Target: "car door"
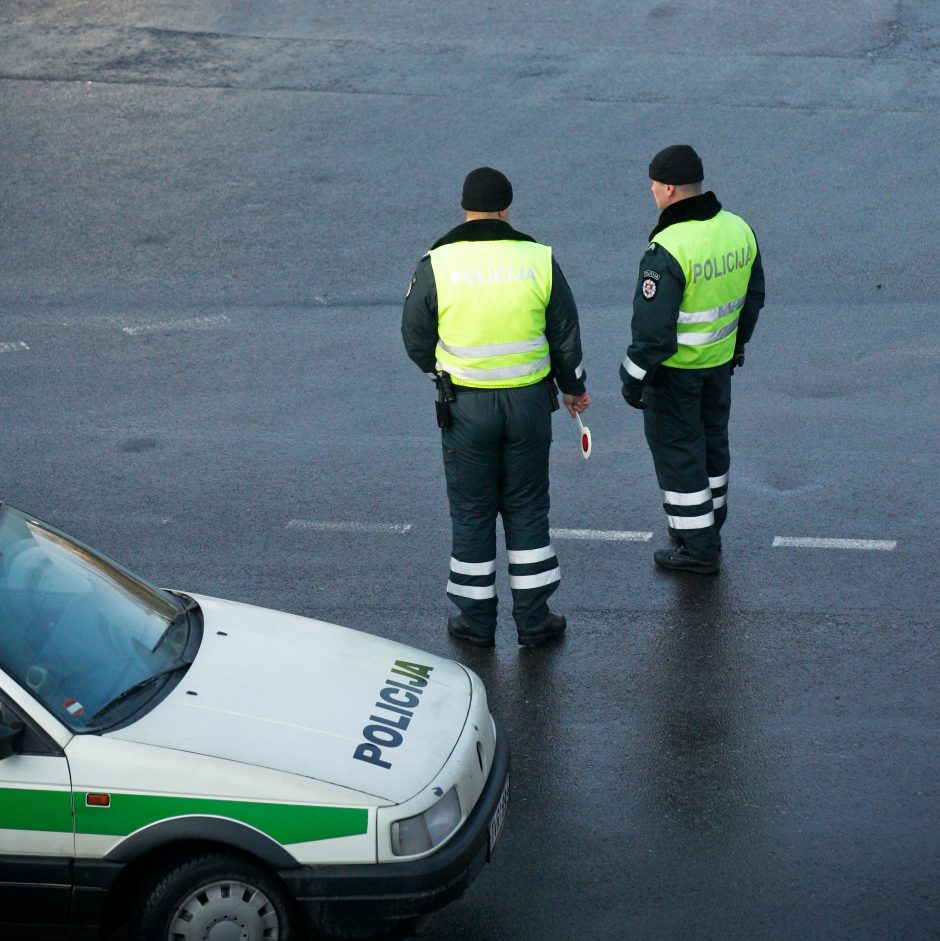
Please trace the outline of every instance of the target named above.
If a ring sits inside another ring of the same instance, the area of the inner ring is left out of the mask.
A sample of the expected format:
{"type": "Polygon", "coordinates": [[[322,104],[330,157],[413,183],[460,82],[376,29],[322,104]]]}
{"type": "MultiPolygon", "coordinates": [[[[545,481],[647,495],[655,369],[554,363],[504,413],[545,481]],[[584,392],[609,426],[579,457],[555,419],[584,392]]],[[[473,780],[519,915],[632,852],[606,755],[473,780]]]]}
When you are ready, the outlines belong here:
{"type": "Polygon", "coordinates": [[[4,686],[9,680],[0,673],[0,923],[66,924],[69,916],[71,863],[74,856],[74,838],[70,774],[64,751],[22,705],[22,691],[15,699],[4,686]]]}

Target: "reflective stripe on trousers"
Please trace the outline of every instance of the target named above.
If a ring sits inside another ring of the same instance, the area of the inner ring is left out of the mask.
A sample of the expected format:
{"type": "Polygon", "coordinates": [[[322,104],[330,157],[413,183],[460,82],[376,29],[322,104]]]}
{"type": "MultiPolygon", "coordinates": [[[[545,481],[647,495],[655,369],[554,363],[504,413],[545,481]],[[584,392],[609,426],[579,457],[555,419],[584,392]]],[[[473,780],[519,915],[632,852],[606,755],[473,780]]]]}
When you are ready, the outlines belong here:
{"type": "Polygon", "coordinates": [[[452,557],[450,563],[450,574],[446,589],[448,594],[474,600],[496,599],[495,581],[496,565],[495,559],[484,562],[464,562],[452,557]]]}
{"type": "Polygon", "coordinates": [[[560,580],[560,570],[553,547],[549,544],[539,548],[528,550],[508,550],[509,574],[509,583],[513,592],[539,588],[557,584],[560,580]]]}
{"type": "Polygon", "coordinates": [[[715,516],[713,510],[713,499],[710,487],[692,493],[662,490],[663,505],[666,513],[669,527],[674,530],[701,529],[715,524],[715,516]]]}

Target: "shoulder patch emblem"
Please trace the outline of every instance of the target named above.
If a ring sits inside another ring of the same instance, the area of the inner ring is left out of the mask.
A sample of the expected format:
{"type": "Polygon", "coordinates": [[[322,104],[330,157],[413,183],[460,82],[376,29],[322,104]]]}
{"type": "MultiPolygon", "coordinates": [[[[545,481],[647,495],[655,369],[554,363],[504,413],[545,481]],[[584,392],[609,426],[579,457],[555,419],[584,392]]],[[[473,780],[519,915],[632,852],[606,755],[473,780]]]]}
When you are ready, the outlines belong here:
{"type": "Polygon", "coordinates": [[[658,272],[650,270],[644,270],[642,276],[645,278],[651,278],[658,282],[662,275],[658,272]]]}
{"type": "Polygon", "coordinates": [[[641,287],[642,295],[647,301],[651,301],[656,296],[657,290],[657,282],[651,278],[645,278],[642,283],[641,287]]]}

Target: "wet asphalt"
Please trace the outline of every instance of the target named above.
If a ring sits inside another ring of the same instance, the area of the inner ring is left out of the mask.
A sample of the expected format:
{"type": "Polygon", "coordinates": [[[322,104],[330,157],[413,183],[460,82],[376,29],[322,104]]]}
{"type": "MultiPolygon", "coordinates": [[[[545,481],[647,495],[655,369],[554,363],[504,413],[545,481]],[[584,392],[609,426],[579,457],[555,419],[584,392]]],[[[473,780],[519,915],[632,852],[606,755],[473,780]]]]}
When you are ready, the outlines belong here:
{"type": "Polygon", "coordinates": [[[513,795],[509,824],[490,864],[462,900],[430,919],[423,934],[433,939],[940,939],[940,615],[938,611],[938,390],[940,15],[930,4],[769,2],[755,9],[727,2],[453,3],[76,2],[7,0],[0,11],[0,498],[53,522],[159,583],[337,621],[456,658],[478,671],[513,745],[513,795]],[[583,462],[573,422],[556,414],[551,515],[564,578],[554,604],[571,624],[564,642],[531,651],[516,647],[502,550],[499,638],[493,651],[462,648],[444,634],[449,528],[430,387],[400,348],[399,307],[416,259],[458,220],[462,176],[481,163],[502,168],[515,184],[512,223],[553,246],[580,306],[595,453],[583,462]],[[722,573],[714,578],[660,573],[651,561],[666,532],[639,416],[621,402],[616,368],[626,348],[636,266],[656,217],[645,169],[654,151],[681,140],[702,153],[708,185],[758,232],[769,295],[743,370],[733,378],[732,467],[722,573]]]}

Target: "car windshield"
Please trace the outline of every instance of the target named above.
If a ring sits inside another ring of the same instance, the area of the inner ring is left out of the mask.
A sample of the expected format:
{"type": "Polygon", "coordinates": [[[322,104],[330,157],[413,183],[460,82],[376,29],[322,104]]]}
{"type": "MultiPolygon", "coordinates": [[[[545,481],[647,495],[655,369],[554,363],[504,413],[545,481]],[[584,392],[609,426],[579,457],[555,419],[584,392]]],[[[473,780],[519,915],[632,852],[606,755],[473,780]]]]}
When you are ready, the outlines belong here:
{"type": "Polygon", "coordinates": [[[171,676],[180,675],[190,634],[190,619],[184,602],[144,581],[94,551],[53,528],[6,505],[0,504],[0,666],[74,731],[88,731],[119,720],[151,700],[171,676]]]}

